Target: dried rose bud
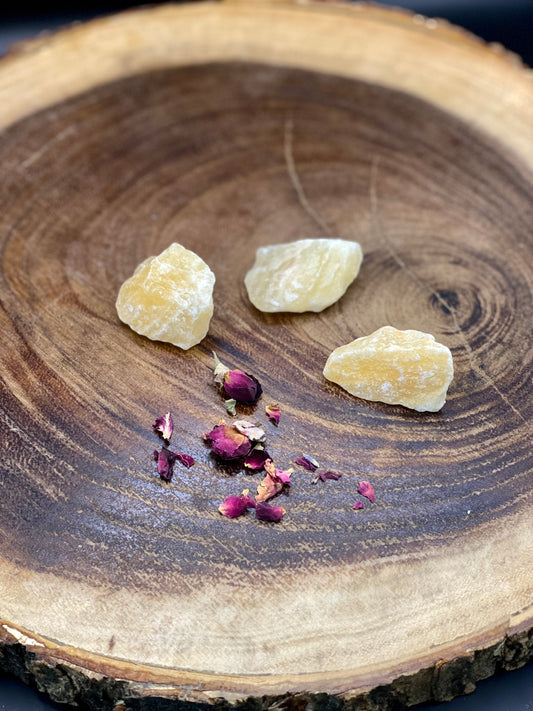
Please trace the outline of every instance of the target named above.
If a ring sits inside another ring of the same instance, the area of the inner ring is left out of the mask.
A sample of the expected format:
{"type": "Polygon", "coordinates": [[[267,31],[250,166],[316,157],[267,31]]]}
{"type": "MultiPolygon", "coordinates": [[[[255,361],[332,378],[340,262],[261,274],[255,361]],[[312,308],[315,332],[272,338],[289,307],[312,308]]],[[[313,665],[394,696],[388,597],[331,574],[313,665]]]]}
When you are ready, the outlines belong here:
{"type": "Polygon", "coordinates": [[[248,508],[255,508],[255,502],[253,498],[248,495],[249,490],[245,489],[241,495],[227,497],[223,503],[218,507],[219,512],[225,516],[231,518],[237,517],[245,513],[248,508]]]}
{"type": "Polygon", "coordinates": [[[253,442],[263,442],[266,436],[266,434],[263,428],[253,423],[246,420],[238,420],[233,423],[233,426],[240,432],[249,438],[253,442]]]}
{"type": "Polygon", "coordinates": [[[229,415],[235,416],[236,414],[236,400],[232,398],[233,399],[229,399],[225,400],[225,406],[227,411],[229,415]]]}
{"type": "Polygon", "coordinates": [[[190,468],[195,462],[194,458],[191,456],[186,454],[174,452],[175,455],[177,460],[182,464],[188,468],[190,468]]]}
{"type": "Polygon", "coordinates": [[[238,369],[231,370],[221,363],[215,353],[213,353],[215,364],[214,372],[215,382],[221,385],[225,393],[230,399],[234,399],[239,403],[246,405],[254,405],[262,394],[262,388],[258,380],[253,376],[238,369]]]}
{"type": "Polygon", "coordinates": [[[204,434],[204,439],[209,442],[213,453],[224,460],[231,460],[246,456],[250,452],[252,445],[250,439],[244,434],[238,431],[234,425],[226,425],[223,419],[220,424],[216,426],[208,433],[204,434]]]}
{"type": "Polygon", "coordinates": [[[373,486],[367,481],[361,481],[357,490],[359,494],[360,494],[368,499],[374,504],[374,498],[375,494],[373,486]]]}
{"type": "Polygon", "coordinates": [[[294,459],[295,463],[303,467],[307,470],[313,472],[317,469],[319,465],[317,461],[313,458],[308,455],[302,455],[304,456],[294,459]]]}
{"type": "Polygon", "coordinates": [[[268,405],[264,408],[269,419],[278,427],[280,419],[281,411],[278,403],[274,405],[268,405]]]}
{"type": "Polygon", "coordinates": [[[173,474],[173,470],[174,464],[177,458],[176,454],[165,447],[162,447],[161,451],[154,450],[154,458],[157,462],[158,466],[158,472],[161,478],[167,482],[171,481],[173,474]]]}
{"type": "Polygon", "coordinates": [[[263,521],[276,522],[280,521],[285,513],[285,509],[279,506],[273,506],[259,501],[256,505],[256,518],[263,521]]]}
{"type": "Polygon", "coordinates": [[[328,480],[337,480],[341,478],[343,474],[337,474],[330,471],[324,472],[318,472],[315,478],[312,483],[315,484],[321,479],[324,483],[328,480]]]}
{"type": "Polygon", "coordinates": [[[353,509],[356,510],[362,510],[364,507],[363,503],[359,501],[358,501],[353,504],[353,509]]]}
{"type": "Polygon", "coordinates": [[[173,420],[170,411],[164,415],[156,418],[155,424],[153,426],[153,430],[159,434],[168,444],[172,435],[173,429],[173,420]]]}
{"type": "Polygon", "coordinates": [[[263,469],[266,461],[271,458],[270,457],[269,453],[265,450],[259,447],[256,447],[247,455],[244,461],[244,466],[249,469],[253,471],[257,471],[263,469]]]}

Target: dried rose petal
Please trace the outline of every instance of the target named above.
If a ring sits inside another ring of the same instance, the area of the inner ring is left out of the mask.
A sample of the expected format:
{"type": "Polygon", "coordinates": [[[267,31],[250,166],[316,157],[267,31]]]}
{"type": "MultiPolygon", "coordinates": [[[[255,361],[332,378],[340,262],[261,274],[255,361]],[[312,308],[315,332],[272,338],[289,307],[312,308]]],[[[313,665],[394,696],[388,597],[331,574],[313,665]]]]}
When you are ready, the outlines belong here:
{"type": "Polygon", "coordinates": [[[209,433],[204,434],[204,439],[210,443],[213,453],[224,460],[231,460],[245,456],[250,452],[252,445],[248,437],[239,431],[232,425],[226,425],[222,419],[221,423],[213,428],[209,433]]]}
{"type": "Polygon", "coordinates": [[[368,499],[374,504],[374,496],[375,494],[373,486],[367,481],[361,481],[357,490],[360,494],[368,499]]]}
{"type": "Polygon", "coordinates": [[[188,468],[190,468],[195,462],[194,458],[192,456],[185,454],[176,452],[172,453],[175,454],[177,460],[182,464],[188,468]]]}
{"type": "Polygon", "coordinates": [[[261,442],[265,440],[266,434],[263,428],[253,423],[246,420],[238,420],[233,423],[233,427],[250,439],[251,441],[256,442],[261,442]]]}
{"type": "Polygon", "coordinates": [[[158,467],[158,472],[161,478],[167,482],[171,481],[173,474],[173,468],[177,457],[175,453],[170,451],[166,447],[162,447],[161,451],[154,450],[154,457],[157,461],[158,467]]]}
{"type": "Polygon", "coordinates": [[[353,504],[353,509],[356,510],[362,510],[364,507],[363,503],[359,501],[358,501],[353,504]]]}
{"type": "Polygon", "coordinates": [[[156,418],[155,424],[153,426],[153,430],[159,434],[166,442],[170,442],[169,441],[172,435],[173,429],[173,420],[170,411],[164,415],[156,418]]]}
{"type": "Polygon", "coordinates": [[[213,357],[215,362],[214,375],[214,379],[217,384],[223,385],[225,375],[229,372],[229,368],[222,364],[218,358],[215,352],[213,352],[213,357]]]}
{"type": "Polygon", "coordinates": [[[255,508],[255,502],[253,498],[248,495],[249,490],[245,489],[241,495],[227,497],[223,503],[218,507],[219,512],[225,516],[231,518],[237,517],[245,513],[248,508],[255,508]]]}
{"type": "Polygon", "coordinates": [[[234,399],[227,399],[225,402],[225,406],[227,411],[229,415],[235,416],[236,414],[236,400],[234,399]]]}
{"type": "Polygon", "coordinates": [[[313,458],[307,455],[302,455],[304,456],[294,459],[295,463],[303,467],[307,470],[313,472],[317,469],[319,465],[317,461],[313,458]]]}
{"type": "Polygon", "coordinates": [[[246,457],[244,461],[244,466],[249,469],[256,471],[260,470],[264,468],[265,463],[270,457],[269,453],[265,450],[258,447],[252,450],[246,457]]]}
{"type": "Polygon", "coordinates": [[[324,472],[318,472],[315,478],[312,483],[316,484],[321,479],[324,483],[328,480],[337,480],[341,478],[343,474],[337,474],[330,471],[324,472]]]}
{"type": "Polygon", "coordinates": [[[265,462],[264,467],[267,473],[265,477],[258,486],[257,491],[258,492],[255,498],[256,502],[264,502],[271,498],[280,492],[284,485],[291,485],[290,477],[292,473],[292,469],[285,471],[276,469],[272,461],[270,459],[265,462]]]}
{"type": "Polygon", "coordinates": [[[280,419],[281,411],[278,403],[274,405],[268,405],[264,408],[269,419],[278,427],[280,419]]]}
{"type": "Polygon", "coordinates": [[[285,509],[279,506],[273,506],[259,501],[256,505],[256,518],[263,521],[276,522],[280,521],[285,513],[285,509]]]}

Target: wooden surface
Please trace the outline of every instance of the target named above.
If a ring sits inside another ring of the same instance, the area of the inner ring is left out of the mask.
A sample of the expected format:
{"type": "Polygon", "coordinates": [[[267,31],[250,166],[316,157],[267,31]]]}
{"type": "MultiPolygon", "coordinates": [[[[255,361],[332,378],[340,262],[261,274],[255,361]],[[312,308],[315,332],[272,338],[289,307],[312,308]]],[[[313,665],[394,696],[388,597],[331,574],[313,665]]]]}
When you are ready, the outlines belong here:
{"type": "Polygon", "coordinates": [[[356,708],[394,708],[471,691],[477,680],[532,657],[533,525],[531,426],[533,155],[533,83],[519,63],[454,29],[370,6],[208,3],[131,12],[64,32],[16,51],[0,65],[0,156],[1,332],[0,665],[60,700],[110,708],[120,699],[161,697],[233,703],[250,696],[298,707],[313,694],[328,693],[356,708]],[[229,365],[253,372],[265,392],[253,415],[265,423],[264,404],[281,403],[281,426],[267,425],[268,448],[280,467],[306,452],[344,477],[313,487],[309,473],[297,468],[289,494],[281,497],[288,514],[279,525],[262,524],[250,516],[232,522],[216,512],[220,501],[261,479],[213,461],[201,437],[225,412],[211,379],[211,349],[229,365]],[[452,349],[456,374],[442,412],[428,415],[357,400],[322,379],[322,367],[332,349],[385,324],[428,331],[452,349]],[[140,261],[174,241],[196,251],[216,271],[215,312],[207,340],[187,352],[141,338],[119,322],[114,307],[117,289],[140,261]],[[360,241],[365,255],[359,278],[339,303],[318,315],[261,315],[248,302],[242,280],[259,245],[327,234],[360,241]],[[197,458],[192,469],[178,468],[169,486],[154,471],[152,422],[170,408],[176,423],[173,446],[197,458]],[[377,499],[360,513],[351,510],[361,478],[373,482],[377,499]]]}

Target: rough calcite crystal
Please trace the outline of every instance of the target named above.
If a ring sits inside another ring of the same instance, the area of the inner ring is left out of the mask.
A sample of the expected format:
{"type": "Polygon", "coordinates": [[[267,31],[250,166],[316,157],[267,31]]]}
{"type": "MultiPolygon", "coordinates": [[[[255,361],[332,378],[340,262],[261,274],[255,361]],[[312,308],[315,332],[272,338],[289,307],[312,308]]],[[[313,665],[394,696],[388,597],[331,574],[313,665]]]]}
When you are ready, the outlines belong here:
{"type": "Polygon", "coordinates": [[[173,243],[158,256],[149,257],[136,268],[133,275],[122,284],[117,298],[116,305],[119,318],[136,332],[153,340],[168,342],[185,350],[199,343],[207,333],[213,312],[213,300],[212,296],[215,277],[208,265],[196,254],[177,243],[173,243]]]}
{"type": "Polygon", "coordinates": [[[324,376],[344,388],[351,394],[363,399],[401,405],[419,411],[439,411],[444,404],[448,387],[453,377],[453,364],[451,352],[447,347],[436,342],[432,335],[414,330],[399,330],[386,325],[368,336],[359,338],[348,344],[338,348],[331,353],[324,369],[324,376]]]}
{"type": "Polygon", "coordinates": [[[343,294],[358,274],[362,260],[362,251],[358,242],[329,238],[299,240],[294,242],[260,247],[256,253],[255,263],[245,277],[245,284],[250,300],[255,307],[263,312],[303,312],[308,311],[319,312],[336,302],[343,294]]]}

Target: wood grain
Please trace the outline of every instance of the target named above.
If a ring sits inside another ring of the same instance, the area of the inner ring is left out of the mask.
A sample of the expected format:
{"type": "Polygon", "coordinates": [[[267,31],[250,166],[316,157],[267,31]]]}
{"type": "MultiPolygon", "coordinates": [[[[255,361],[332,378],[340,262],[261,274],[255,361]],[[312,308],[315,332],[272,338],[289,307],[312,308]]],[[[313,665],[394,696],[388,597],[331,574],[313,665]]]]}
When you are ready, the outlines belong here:
{"type": "Polygon", "coordinates": [[[296,706],[318,703],[325,692],[351,708],[397,708],[468,692],[481,677],[525,662],[532,655],[533,534],[531,428],[533,153],[531,113],[532,84],[524,68],[452,28],[420,24],[405,14],[359,6],[228,3],[158,8],[111,18],[67,31],[9,57],[0,69],[2,193],[0,197],[1,399],[0,600],[1,666],[59,699],[109,709],[122,698],[133,709],[155,697],[236,703],[247,697],[296,706]],[[288,513],[279,525],[262,525],[251,516],[231,522],[216,511],[225,496],[256,487],[260,478],[212,460],[201,436],[224,415],[223,402],[211,383],[212,349],[229,365],[253,372],[265,389],[257,409],[243,411],[266,423],[264,404],[281,403],[281,426],[267,425],[269,451],[281,467],[306,451],[343,478],[313,487],[310,474],[298,469],[282,502],[288,513]],[[444,410],[430,415],[358,400],[322,379],[322,367],[332,349],[385,324],[428,331],[452,349],[456,373],[444,410]],[[141,338],[119,322],[113,305],[120,285],[140,261],[174,241],[196,251],[216,271],[215,312],[206,341],[187,352],[141,338]],[[262,315],[249,304],[242,280],[260,245],[325,234],[360,241],[365,255],[360,276],[340,302],[320,314],[262,315]],[[175,415],[174,447],[196,458],[193,469],[178,468],[171,485],[159,480],[152,459],[154,418],[170,408],[175,415]],[[377,501],[360,512],[351,510],[361,478],[373,482],[377,501]],[[337,44],[334,37],[361,38],[371,26],[376,31],[377,43],[337,44]],[[309,52],[309,32],[330,38],[317,54],[309,52]],[[98,35],[101,61],[88,65],[88,46],[98,35]],[[257,46],[247,40],[250,27],[257,27],[257,46]],[[42,68],[43,85],[29,81],[42,68]],[[391,59],[402,48],[400,69],[391,59]]]}

